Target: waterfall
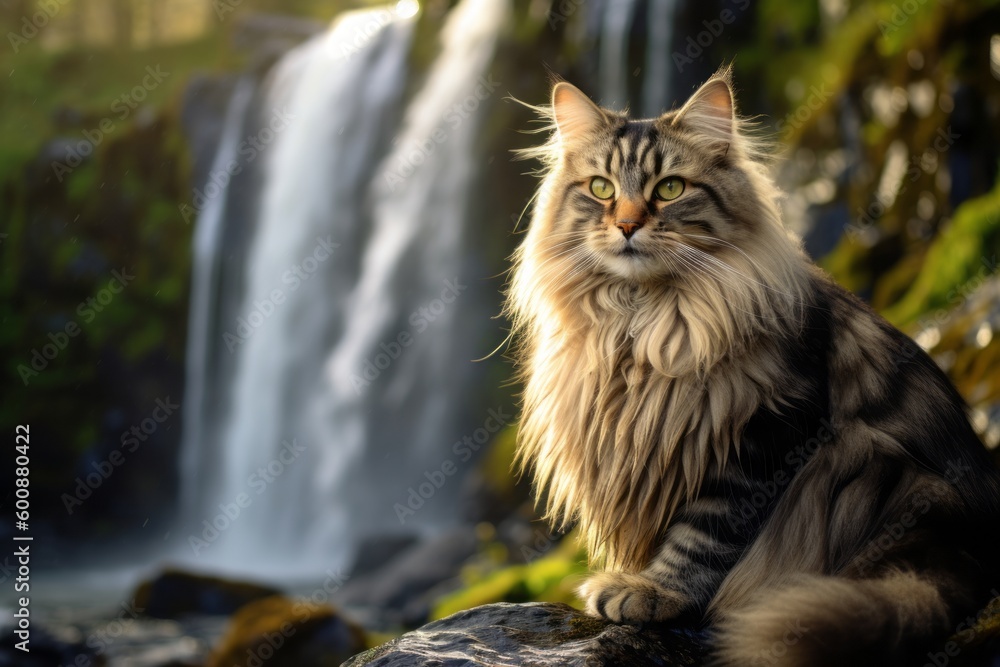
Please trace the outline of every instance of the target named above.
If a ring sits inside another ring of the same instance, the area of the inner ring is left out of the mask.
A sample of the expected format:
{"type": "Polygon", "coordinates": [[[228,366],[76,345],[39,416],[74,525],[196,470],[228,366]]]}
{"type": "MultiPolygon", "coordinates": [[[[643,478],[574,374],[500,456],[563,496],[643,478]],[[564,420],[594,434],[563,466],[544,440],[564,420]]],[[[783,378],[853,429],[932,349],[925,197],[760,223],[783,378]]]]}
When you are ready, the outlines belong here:
{"type": "MultiPolygon", "coordinates": [[[[477,212],[470,204],[476,170],[475,148],[488,98],[502,94],[488,75],[497,37],[509,10],[506,0],[466,0],[454,9],[442,31],[442,52],[407,112],[400,135],[377,175],[371,192],[374,205],[373,241],[364,250],[362,276],[348,303],[354,316],[326,366],[330,417],[324,423],[350,434],[355,459],[351,467],[331,460],[323,473],[334,488],[340,490],[338,506],[345,507],[370,484],[396,485],[394,501],[406,501],[405,489],[427,481],[421,473],[442,463],[453,440],[472,431],[483,419],[483,408],[469,391],[483,394],[486,378],[471,360],[482,355],[491,313],[484,305],[497,301],[495,289],[471,278],[482,274],[469,264],[475,255],[477,212]],[[412,341],[371,385],[363,384],[363,364],[376,361],[405,334],[412,341]],[[364,474],[344,477],[348,469],[364,474]]],[[[365,515],[368,528],[399,529],[400,519],[390,502],[381,502],[365,515]]],[[[454,496],[457,484],[442,490],[422,513],[427,521],[454,515],[447,498],[454,496]]]]}
{"type": "Polygon", "coordinates": [[[631,78],[628,55],[629,35],[637,5],[637,0],[607,0],[604,4],[604,15],[601,23],[601,32],[599,62],[599,81],[600,103],[605,106],[620,110],[625,109],[629,103],[629,82],[631,78]]]}
{"type": "MultiPolygon", "coordinates": [[[[185,508],[178,526],[184,543],[180,559],[190,565],[258,574],[319,572],[346,560],[358,538],[371,534],[429,529],[455,518],[454,488],[445,488],[405,527],[393,507],[428,470],[436,469],[449,454],[452,442],[474,429],[485,417],[484,379],[471,360],[482,355],[484,334],[496,328],[483,304],[480,274],[469,271],[467,251],[476,240],[469,191],[477,170],[473,149],[488,97],[496,93],[487,73],[508,8],[505,0],[465,0],[450,13],[442,32],[442,50],[405,114],[401,110],[414,22],[400,11],[372,10],[342,15],[327,32],[292,50],[274,67],[256,113],[260,129],[252,168],[260,174],[259,211],[244,227],[252,235],[239,290],[219,290],[212,280],[212,257],[224,253],[218,230],[227,214],[222,205],[203,209],[198,221],[199,254],[194,279],[187,404],[192,407],[184,443],[185,508]],[[220,384],[206,377],[218,356],[232,361],[227,400],[221,405],[206,393],[220,384]]],[[[228,129],[215,163],[227,165],[247,142],[235,146],[228,129]]],[[[236,95],[229,111],[238,116],[236,95]]]]}
{"type": "Polygon", "coordinates": [[[675,19],[678,0],[648,0],[644,5],[636,0],[606,0],[596,7],[599,14],[598,90],[601,104],[620,110],[629,108],[635,116],[654,117],[668,109],[673,100],[673,75],[675,67],[671,55],[675,19]],[[633,40],[646,46],[643,60],[638,61],[635,54],[630,60],[630,46],[634,46],[633,40]],[[643,74],[641,90],[631,83],[639,73],[643,74]]]}
{"type": "Polygon", "coordinates": [[[673,101],[672,77],[675,67],[671,54],[673,27],[676,10],[677,0],[650,0],[648,7],[648,20],[646,56],[643,83],[643,97],[642,114],[646,117],[655,117],[667,110],[673,101]]]}
{"type": "MultiPolygon", "coordinates": [[[[193,240],[192,263],[192,287],[188,335],[189,342],[186,361],[186,385],[183,406],[183,428],[185,445],[180,466],[182,515],[196,510],[205,472],[214,468],[216,464],[206,455],[215,453],[206,449],[214,434],[207,432],[211,412],[220,409],[221,396],[224,392],[225,374],[218,368],[212,342],[221,335],[214,296],[225,289],[223,246],[229,197],[217,192],[206,199],[199,213],[193,240]]],[[[211,169],[212,174],[223,173],[228,161],[238,154],[239,141],[248,126],[256,84],[254,77],[244,75],[238,81],[227,108],[217,154],[211,169]]]]}

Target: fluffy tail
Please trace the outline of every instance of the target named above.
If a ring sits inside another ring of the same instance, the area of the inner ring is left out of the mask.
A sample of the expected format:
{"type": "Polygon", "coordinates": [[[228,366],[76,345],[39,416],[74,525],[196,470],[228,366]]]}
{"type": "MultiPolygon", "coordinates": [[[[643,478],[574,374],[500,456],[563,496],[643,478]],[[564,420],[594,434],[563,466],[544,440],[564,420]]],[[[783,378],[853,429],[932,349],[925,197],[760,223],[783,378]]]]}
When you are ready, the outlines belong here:
{"type": "Polygon", "coordinates": [[[912,664],[937,641],[955,631],[940,585],[912,573],[896,572],[879,579],[853,580],[822,576],[807,577],[788,587],[764,596],[748,607],[727,613],[718,624],[716,664],[727,667],[765,666],[784,667],[881,667],[912,664]]]}

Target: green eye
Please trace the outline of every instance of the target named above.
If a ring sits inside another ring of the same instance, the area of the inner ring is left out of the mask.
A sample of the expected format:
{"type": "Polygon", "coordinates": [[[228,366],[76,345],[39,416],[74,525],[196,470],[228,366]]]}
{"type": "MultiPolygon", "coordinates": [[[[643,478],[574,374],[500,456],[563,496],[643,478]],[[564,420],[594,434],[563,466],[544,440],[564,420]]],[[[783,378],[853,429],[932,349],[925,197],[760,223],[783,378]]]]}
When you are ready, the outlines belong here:
{"type": "Polygon", "coordinates": [[[677,177],[668,177],[657,184],[654,191],[656,198],[665,201],[670,201],[676,199],[683,193],[685,186],[684,180],[677,177]]]}
{"type": "Polygon", "coordinates": [[[590,188],[591,192],[599,199],[606,200],[614,196],[615,190],[613,184],[609,181],[601,177],[594,177],[591,181],[590,188]]]}

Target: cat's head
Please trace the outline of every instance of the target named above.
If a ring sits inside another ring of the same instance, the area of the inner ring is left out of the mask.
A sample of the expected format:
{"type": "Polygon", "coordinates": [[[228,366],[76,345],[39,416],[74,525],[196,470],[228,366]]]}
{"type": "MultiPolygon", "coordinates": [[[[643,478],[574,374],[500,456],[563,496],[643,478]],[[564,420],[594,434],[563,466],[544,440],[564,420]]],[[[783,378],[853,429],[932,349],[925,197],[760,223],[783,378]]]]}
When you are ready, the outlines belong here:
{"type": "Polygon", "coordinates": [[[545,161],[550,169],[538,203],[529,241],[544,260],[561,265],[565,277],[592,275],[629,282],[713,283],[717,286],[745,279],[760,280],[760,276],[738,276],[749,252],[767,273],[768,253],[796,252],[782,228],[776,205],[777,194],[758,158],[756,144],[745,135],[745,122],[737,116],[728,71],[710,78],[681,108],[652,119],[629,119],[625,114],[601,108],[568,82],[554,85],[550,115],[556,128],[549,143],[531,154],[545,161]]]}

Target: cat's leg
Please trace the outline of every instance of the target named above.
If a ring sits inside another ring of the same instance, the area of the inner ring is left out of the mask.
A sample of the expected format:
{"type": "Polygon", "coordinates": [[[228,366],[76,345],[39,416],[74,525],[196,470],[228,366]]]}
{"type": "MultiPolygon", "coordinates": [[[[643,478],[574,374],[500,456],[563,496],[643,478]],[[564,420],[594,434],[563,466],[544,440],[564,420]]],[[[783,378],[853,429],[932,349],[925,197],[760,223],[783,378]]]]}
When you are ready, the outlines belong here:
{"type": "Polygon", "coordinates": [[[666,621],[690,614],[700,615],[714,596],[723,579],[742,553],[759,521],[749,521],[735,514],[730,485],[715,485],[715,493],[706,494],[684,507],[667,530],[663,545],[642,572],[603,572],[592,575],[581,587],[580,594],[586,603],[588,612],[616,622],[633,623],[666,621]]]}

